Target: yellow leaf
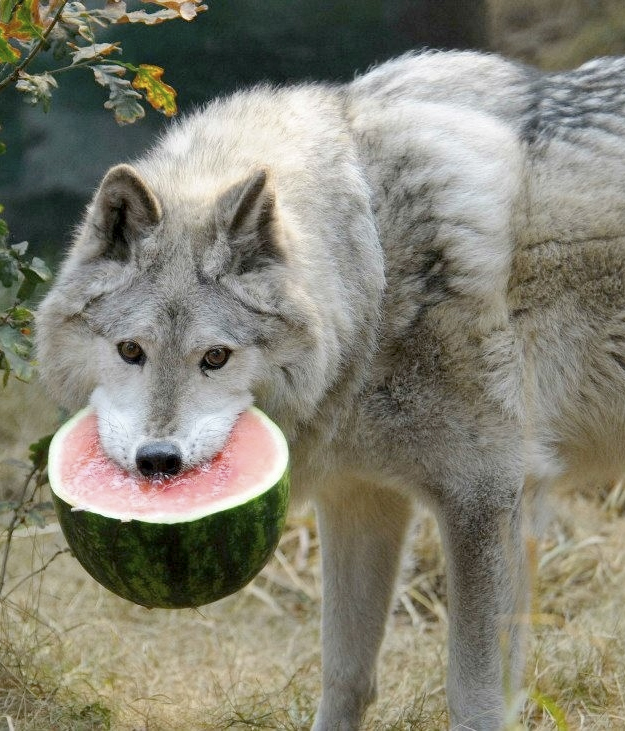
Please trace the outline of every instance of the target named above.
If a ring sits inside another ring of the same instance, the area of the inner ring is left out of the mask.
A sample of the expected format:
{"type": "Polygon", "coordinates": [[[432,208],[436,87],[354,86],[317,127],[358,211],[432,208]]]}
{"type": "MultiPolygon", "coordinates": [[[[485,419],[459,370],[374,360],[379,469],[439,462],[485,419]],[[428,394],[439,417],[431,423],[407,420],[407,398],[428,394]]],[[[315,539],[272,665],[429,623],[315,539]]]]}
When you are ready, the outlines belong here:
{"type": "Polygon", "coordinates": [[[15,40],[23,42],[27,42],[41,37],[44,30],[41,18],[39,4],[39,0],[25,0],[21,3],[17,4],[12,13],[9,22],[5,23],[0,23],[0,29],[4,38],[8,40],[15,40]]]}
{"type": "Polygon", "coordinates": [[[0,63],[9,63],[14,64],[19,60],[21,53],[18,49],[9,44],[2,27],[0,27],[0,63]]]}
{"type": "Polygon", "coordinates": [[[160,80],[163,73],[163,69],[157,66],[145,64],[141,64],[138,68],[136,75],[132,82],[132,86],[136,89],[140,90],[144,90],[147,101],[156,109],[163,112],[167,116],[172,116],[177,112],[176,97],[176,91],[170,86],[160,80]]]}

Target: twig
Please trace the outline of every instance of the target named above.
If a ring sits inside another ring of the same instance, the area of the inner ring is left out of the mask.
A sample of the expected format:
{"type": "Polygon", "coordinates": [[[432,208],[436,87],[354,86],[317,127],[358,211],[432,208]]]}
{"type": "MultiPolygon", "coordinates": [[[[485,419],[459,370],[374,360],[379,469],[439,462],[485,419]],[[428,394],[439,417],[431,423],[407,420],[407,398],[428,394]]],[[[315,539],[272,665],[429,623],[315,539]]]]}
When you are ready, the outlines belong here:
{"type": "Polygon", "coordinates": [[[11,540],[14,532],[21,519],[20,512],[24,505],[27,491],[30,483],[37,471],[37,467],[33,467],[26,479],[22,488],[20,496],[18,500],[18,507],[14,509],[12,518],[6,530],[6,543],[4,549],[0,571],[0,597],[2,596],[2,592],[4,585],[9,554],[11,545],[11,540]]]}
{"type": "Polygon", "coordinates": [[[99,55],[92,58],[81,61],[75,64],[71,64],[61,67],[54,69],[50,69],[46,72],[53,76],[57,74],[63,73],[74,70],[74,69],[85,68],[85,67],[90,68],[92,64],[96,64],[101,62],[101,61],[105,60],[105,56],[99,55]]]}
{"type": "Polygon", "coordinates": [[[8,591],[4,596],[0,596],[0,600],[4,601],[15,591],[26,582],[38,574],[46,570],[51,563],[60,555],[71,552],[69,548],[64,548],[58,550],[40,567],[23,578],[8,591]]]}
{"type": "Polygon", "coordinates": [[[19,75],[33,60],[42,48],[51,32],[59,20],[68,0],[62,0],[59,8],[49,25],[46,27],[39,40],[31,50],[27,57],[17,66],[13,70],[4,80],[0,81],[0,91],[18,79],[19,75]]]}

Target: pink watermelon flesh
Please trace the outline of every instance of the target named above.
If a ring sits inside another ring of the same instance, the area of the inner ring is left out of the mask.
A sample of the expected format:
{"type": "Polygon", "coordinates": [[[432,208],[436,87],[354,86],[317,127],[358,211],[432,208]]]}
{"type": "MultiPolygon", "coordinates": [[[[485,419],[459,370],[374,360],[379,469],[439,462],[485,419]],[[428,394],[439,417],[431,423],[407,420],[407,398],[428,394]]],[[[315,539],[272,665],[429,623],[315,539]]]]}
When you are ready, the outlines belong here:
{"type": "Polygon", "coordinates": [[[273,472],[279,458],[277,442],[266,428],[259,428],[262,417],[254,411],[246,411],[239,417],[223,450],[211,460],[173,477],[162,479],[150,479],[126,473],[104,453],[100,444],[95,413],[79,421],[71,427],[64,441],[63,451],[59,454],[55,470],[63,489],[63,498],[78,510],[84,509],[124,520],[138,519],[150,522],[174,522],[194,519],[204,514],[227,508],[243,500],[247,491],[257,485],[258,476],[273,472]]]}

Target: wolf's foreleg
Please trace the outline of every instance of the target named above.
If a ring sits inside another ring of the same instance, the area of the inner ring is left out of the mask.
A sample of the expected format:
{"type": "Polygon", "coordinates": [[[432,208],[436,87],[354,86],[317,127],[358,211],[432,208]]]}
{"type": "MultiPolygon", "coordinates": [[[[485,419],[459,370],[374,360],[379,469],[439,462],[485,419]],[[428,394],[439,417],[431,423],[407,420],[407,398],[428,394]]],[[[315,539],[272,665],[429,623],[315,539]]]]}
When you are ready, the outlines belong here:
{"type": "Polygon", "coordinates": [[[365,711],[376,695],[376,662],[393,596],[396,579],[400,566],[403,543],[411,517],[410,502],[399,494],[361,483],[337,486],[327,490],[316,502],[322,550],[323,588],[322,637],[323,684],[322,699],[312,731],[351,731],[358,728],[365,711]]]}
{"type": "Polygon", "coordinates": [[[438,515],[447,557],[449,625],[449,660],[447,690],[451,729],[470,729],[474,731],[500,731],[503,726],[506,707],[513,699],[520,686],[523,668],[522,641],[527,622],[528,584],[526,553],[521,526],[520,507],[493,509],[474,500],[475,509],[465,505],[449,506],[438,515]]]}

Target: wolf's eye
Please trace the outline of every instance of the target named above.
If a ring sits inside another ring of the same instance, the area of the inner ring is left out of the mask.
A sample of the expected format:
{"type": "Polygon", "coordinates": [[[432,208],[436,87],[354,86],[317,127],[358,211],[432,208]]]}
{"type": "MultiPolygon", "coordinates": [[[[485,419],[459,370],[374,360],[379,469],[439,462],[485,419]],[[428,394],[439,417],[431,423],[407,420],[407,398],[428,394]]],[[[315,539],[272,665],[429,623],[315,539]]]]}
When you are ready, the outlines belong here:
{"type": "Polygon", "coordinates": [[[218,347],[212,348],[206,352],[200,364],[201,369],[205,371],[208,370],[215,370],[224,366],[230,357],[231,351],[225,347],[222,346],[218,347]]]}
{"type": "Polygon", "coordinates": [[[139,345],[135,341],[129,340],[120,342],[117,346],[119,354],[124,361],[131,364],[143,365],[146,359],[145,353],[139,345]]]}

